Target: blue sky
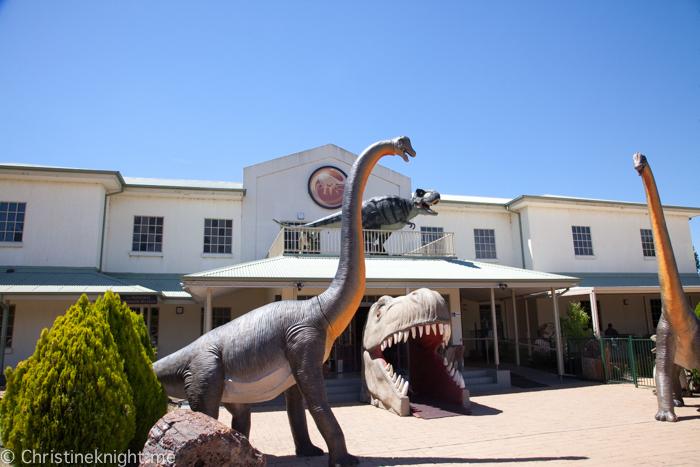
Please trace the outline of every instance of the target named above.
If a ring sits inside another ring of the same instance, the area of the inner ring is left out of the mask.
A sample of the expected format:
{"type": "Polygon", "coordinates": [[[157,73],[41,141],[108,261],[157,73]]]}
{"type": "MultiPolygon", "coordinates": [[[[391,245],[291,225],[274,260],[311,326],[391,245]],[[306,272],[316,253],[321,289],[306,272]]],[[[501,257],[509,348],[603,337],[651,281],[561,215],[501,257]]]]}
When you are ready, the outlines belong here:
{"type": "MultiPolygon", "coordinates": [[[[410,137],[419,156],[406,165],[397,157],[382,164],[413,178],[413,186],[453,194],[513,198],[523,194],[548,194],[644,202],[644,188],[631,163],[635,150],[646,154],[654,171],[664,204],[700,207],[700,1],[372,1],[88,1],[0,0],[0,161],[115,170],[126,176],[241,181],[245,166],[330,143],[356,153],[376,141],[405,134],[410,137]]],[[[696,247],[700,248],[700,218],[690,222],[696,247]]]]}

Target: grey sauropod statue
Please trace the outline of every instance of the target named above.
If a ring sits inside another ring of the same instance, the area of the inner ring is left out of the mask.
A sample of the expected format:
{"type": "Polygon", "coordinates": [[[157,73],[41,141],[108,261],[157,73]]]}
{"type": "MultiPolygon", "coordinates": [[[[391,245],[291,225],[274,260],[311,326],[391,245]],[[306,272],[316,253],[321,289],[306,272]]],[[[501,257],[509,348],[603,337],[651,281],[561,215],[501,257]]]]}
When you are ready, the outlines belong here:
{"type": "Polygon", "coordinates": [[[329,356],[333,343],[351,321],[363,297],[366,279],[361,216],[362,195],[369,173],[382,156],[399,155],[406,161],[416,155],[407,136],[374,143],[358,157],[351,170],[343,197],[343,219],[341,231],[341,248],[338,268],[330,287],[318,296],[306,301],[286,301],[267,304],[205,334],[188,346],[154,363],[153,368],[166,393],[174,397],[187,398],[192,409],[218,419],[220,402],[232,414],[232,427],[248,437],[250,430],[250,403],[271,400],[284,391],[290,425],[298,457],[322,455],[323,451],[310,442],[304,409],[304,400],[329,449],[329,466],[348,466],[358,464],[358,459],[348,453],[342,431],[329,406],[321,365],[329,356]]]}
{"type": "Polygon", "coordinates": [[[655,418],[660,421],[677,421],[673,406],[684,406],[679,378],[681,368],[700,368],[700,321],[688,304],[681,283],[667,228],[659,195],[653,174],[644,155],[637,152],[634,156],[634,166],[642,178],[646,194],[657,259],[659,280],[662,303],[662,312],[656,331],[657,350],[655,379],[658,405],[658,411],[655,418]]]}

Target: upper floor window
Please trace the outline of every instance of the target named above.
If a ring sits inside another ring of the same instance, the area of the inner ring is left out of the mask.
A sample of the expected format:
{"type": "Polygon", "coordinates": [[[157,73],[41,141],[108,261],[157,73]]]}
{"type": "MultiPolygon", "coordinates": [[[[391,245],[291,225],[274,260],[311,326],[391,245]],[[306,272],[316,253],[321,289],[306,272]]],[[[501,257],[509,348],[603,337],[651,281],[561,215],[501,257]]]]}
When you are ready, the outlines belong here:
{"type": "Polygon", "coordinates": [[[157,217],[135,216],[134,221],[133,238],[132,251],[162,252],[163,222],[164,217],[157,217]]]}
{"type": "Polygon", "coordinates": [[[653,235],[651,229],[640,229],[641,237],[643,252],[643,257],[655,257],[655,251],[653,235]]]}
{"type": "Polygon", "coordinates": [[[232,220],[228,219],[205,219],[204,234],[204,253],[224,253],[228,254],[232,253],[232,220]]]}
{"type": "Polygon", "coordinates": [[[496,259],[495,232],[493,229],[474,229],[474,236],[476,255],[476,259],[496,259]]]}
{"type": "Polygon", "coordinates": [[[26,206],[26,202],[0,202],[0,241],[9,242],[21,242],[22,240],[24,227],[24,221],[26,206]]]}
{"type": "Polygon", "coordinates": [[[444,237],[443,232],[443,227],[421,227],[421,240],[422,246],[429,244],[438,240],[444,237]]]}
{"type": "Polygon", "coordinates": [[[573,241],[574,245],[575,255],[580,256],[593,256],[592,238],[591,236],[590,227],[582,226],[572,226],[573,241]]]}

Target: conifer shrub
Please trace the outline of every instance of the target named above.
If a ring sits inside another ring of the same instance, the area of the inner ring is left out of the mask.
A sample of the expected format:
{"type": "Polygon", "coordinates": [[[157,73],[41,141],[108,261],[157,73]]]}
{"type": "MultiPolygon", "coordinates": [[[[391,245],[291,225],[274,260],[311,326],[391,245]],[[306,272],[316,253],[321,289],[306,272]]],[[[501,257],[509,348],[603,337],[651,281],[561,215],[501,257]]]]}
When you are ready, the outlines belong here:
{"type": "MultiPolygon", "coordinates": [[[[15,369],[7,371],[7,392],[0,405],[0,425],[4,446],[15,453],[15,459],[19,461],[24,450],[40,453],[120,453],[125,451],[135,433],[135,411],[124,367],[106,317],[104,313],[97,313],[84,294],[64,316],[59,316],[50,330],[43,329],[34,354],[15,369]]],[[[33,465],[52,465],[47,462],[33,465]]]]}
{"type": "Polygon", "coordinates": [[[131,317],[134,327],[136,330],[146,354],[149,359],[151,363],[155,362],[156,357],[155,350],[152,346],[150,337],[147,330],[146,325],[142,316],[136,313],[132,312],[131,317]]]}
{"type": "Polygon", "coordinates": [[[147,346],[143,346],[143,340],[136,328],[141,328],[145,334],[146,328],[141,317],[129,309],[127,305],[121,302],[119,296],[107,291],[104,297],[99,299],[94,306],[96,311],[106,316],[120,355],[131,391],[136,413],[136,428],[134,437],[129,444],[130,452],[140,452],[145,444],[150,429],[167,411],[167,397],[151,366],[152,361],[146,353],[146,349],[153,351],[149,341],[147,346]]]}

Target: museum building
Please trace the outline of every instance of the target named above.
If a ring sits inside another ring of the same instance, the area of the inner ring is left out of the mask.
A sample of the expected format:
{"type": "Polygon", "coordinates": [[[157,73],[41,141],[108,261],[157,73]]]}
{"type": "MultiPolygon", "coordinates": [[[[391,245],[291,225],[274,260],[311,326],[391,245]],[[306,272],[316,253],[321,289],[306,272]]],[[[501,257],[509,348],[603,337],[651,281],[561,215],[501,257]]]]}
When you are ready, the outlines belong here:
{"type": "MultiPolygon", "coordinates": [[[[112,170],[96,170],[0,163],[0,301],[7,312],[4,365],[13,367],[32,354],[41,332],[85,293],[91,301],[111,289],[143,316],[159,358],[179,350],[207,331],[272,301],[306,299],[322,293],[333,279],[339,259],[339,229],[302,227],[338,210],[346,176],[357,156],[331,144],[244,168],[243,183],[131,178],[112,170]]],[[[426,286],[444,296],[452,317],[452,341],[478,353],[485,341],[519,342],[524,350],[536,340],[540,325],[559,322],[555,318],[572,301],[581,302],[592,318],[593,332],[599,336],[610,322],[621,335],[652,335],[661,312],[656,259],[646,204],[566,197],[525,195],[510,199],[441,194],[440,203],[429,207],[438,215],[419,215],[399,231],[365,231],[366,291],[356,316],[336,343],[329,360],[332,372],[359,372],[361,334],[369,307],[382,295],[398,296],[426,286]]],[[[664,206],[665,216],[683,286],[692,308],[700,302],[700,281],[696,269],[688,220],[700,214],[700,208],[664,206]]],[[[377,164],[367,182],[364,199],[392,194],[409,199],[419,189],[440,191],[440,187],[426,187],[393,170],[377,164]]]]}

